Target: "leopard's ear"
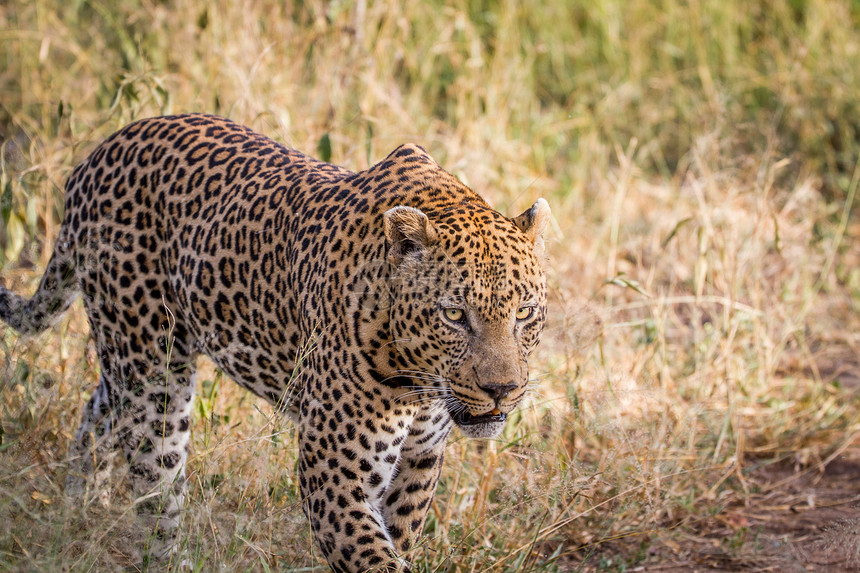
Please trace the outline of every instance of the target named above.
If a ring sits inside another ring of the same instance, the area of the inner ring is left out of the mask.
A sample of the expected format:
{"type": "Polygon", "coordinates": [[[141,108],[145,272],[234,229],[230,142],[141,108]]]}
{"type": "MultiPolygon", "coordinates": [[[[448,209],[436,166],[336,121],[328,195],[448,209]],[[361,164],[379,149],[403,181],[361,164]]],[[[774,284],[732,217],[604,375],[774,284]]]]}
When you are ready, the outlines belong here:
{"type": "Polygon", "coordinates": [[[404,206],[397,206],[384,213],[384,226],[388,259],[394,266],[399,265],[402,260],[409,255],[423,250],[437,242],[438,236],[432,224],[423,212],[415,208],[404,206]]]}
{"type": "Polygon", "coordinates": [[[513,223],[520,229],[533,244],[535,253],[539,255],[543,255],[545,249],[543,235],[549,222],[551,214],[549,205],[543,198],[539,198],[531,207],[520,215],[512,219],[513,223]]]}

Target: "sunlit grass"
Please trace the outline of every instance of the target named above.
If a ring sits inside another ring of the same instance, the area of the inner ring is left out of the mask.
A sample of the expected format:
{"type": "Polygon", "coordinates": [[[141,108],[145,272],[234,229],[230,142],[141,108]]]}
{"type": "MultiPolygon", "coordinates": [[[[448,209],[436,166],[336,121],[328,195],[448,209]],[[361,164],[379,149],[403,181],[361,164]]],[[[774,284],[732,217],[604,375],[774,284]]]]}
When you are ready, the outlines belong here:
{"type": "MultiPolygon", "coordinates": [[[[668,542],[751,492],[747,472],[766,463],[793,459],[799,471],[816,470],[846,448],[859,432],[857,401],[860,276],[854,201],[857,184],[859,11],[851,2],[664,2],[661,10],[648,0],[577,2],[200,2],[14,1],[0,5],[0,261],[4,283],[19,292],[33,292],[52,248],[61,216],[63,181],[101,139],[134,118],[187,111],[217,112],[313,155],[327,136],[332,162],[362,170],[405,141],[420,143],[443,165],[507,214],[519,213],[541,195],[550,201],[554,218],[549,235],[552,318],[532,367],[539,382],[500,440],[479,443],[454,435],[422,543],[411,556],[420,571],[533,571],[617,569],[647,561],[649,545],[668,542]]],[[[66,320],[34,341],[23,340],[6,330],[0,339],[0,567],[11,570],[107,570],[134,566],[143,536],[120,478],[113,506],[69,507],[62,494],[66,452],[97,371],[83,310],[76,304],[66,320]]],[[[201,570],[325,570],[298,503],[295,429],[206,365],[202,370],[189,473],[190,496],[183,528],[187,551],[201,570]]]]}

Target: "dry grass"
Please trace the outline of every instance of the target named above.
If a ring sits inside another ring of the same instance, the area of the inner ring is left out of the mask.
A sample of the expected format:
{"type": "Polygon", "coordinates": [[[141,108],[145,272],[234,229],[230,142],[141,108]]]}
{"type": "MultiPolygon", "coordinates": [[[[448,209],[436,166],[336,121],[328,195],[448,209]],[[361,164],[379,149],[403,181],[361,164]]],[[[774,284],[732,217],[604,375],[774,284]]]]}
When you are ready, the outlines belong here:
{"type": "MultiPolygon", "coordinates": [[[[332,162],[361,170],[404,141],[416,141],[503,212],[518,213],[540,195],[549,199],[554,215],[550,243],[553,317],[535,362],[542,381],[499,440],[479,442],[454,437],[422,545],[413,556],[420,571],[620,570],[649,560],[649,547],[677,544],[730,503],[743,502],[762,489],[749,472],[786,459],[799,471],[818,471],[852,445],[860,430],[856,389],[860,379],[860,258],[856,207],[860,75],[856,74],[860,13],[854,3],[777,0],[750,7],[747,2],[613,2],[414,2],[347,0],[324,2],[83,1],[13,0],[0,5],[0,258],[3,280],[20,292],[34,290],[58,230],[64,178],[98,141],[133,118],[169,112],[206,111],[225,115],[307,152],[323,152],[328,137],[332,162]]],[[[127,493],[109,508],[67,506],[62,495],[65,452],[97,370],[82,310],[77,304],[61,324],[32,342],[5,331],[0,347],[0,570],[84,570],[133,568],[140,539],[127,493]]],[[[297,501],[295,430],[207,366],[194,428],[190,503],[184,527],[188,550],[201,570],[324,570],[297,501]]]]}

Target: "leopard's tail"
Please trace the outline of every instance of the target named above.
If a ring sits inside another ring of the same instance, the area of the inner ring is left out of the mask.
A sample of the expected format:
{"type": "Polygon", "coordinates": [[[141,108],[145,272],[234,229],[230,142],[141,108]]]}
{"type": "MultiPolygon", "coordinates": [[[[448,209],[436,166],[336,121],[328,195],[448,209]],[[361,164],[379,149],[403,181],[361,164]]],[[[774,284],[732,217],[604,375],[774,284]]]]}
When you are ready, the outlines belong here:
{"type": "Polygon", "coordinates": [[[23,335],[33,335],[43,331],[53,324],[77,297],[77,283],[73,250],[61,229],[60,237],[36,293],[29,300],[13,293],[0,285],[0,319],[23,335]]]}

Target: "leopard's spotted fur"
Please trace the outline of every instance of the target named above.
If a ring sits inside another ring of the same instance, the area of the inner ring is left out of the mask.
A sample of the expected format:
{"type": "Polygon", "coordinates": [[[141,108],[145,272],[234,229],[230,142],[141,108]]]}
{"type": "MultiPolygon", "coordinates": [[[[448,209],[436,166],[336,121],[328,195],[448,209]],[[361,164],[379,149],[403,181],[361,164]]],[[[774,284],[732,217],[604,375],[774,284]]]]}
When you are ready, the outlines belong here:
{"type": "Polygon", "coordinates": [[[131,124],[105,141],[73,172],[67,184],[64,220],[52,258],[35,296],[28,301],[0,287],[0,318],[27,335],[44,330],[81,292],[98,353],[102,378],[84,410],[68,481],[71,491],[93,486],[115,448],[124,453],[137,492],[161,488],[162,496],[143,511],[163,537],[161,553],[173,550],[182,498],[197,354],[206,354],[239,384],[289,413],[298,422],[301,494],[318,543],[333,569],[342,571],[403,567],[402,558],[420,532],[437,484],[447,436],[455,422],[468,437],[496,436],[527,390],[527,357],[538,341],[545,320],[546,300],[542,234],[550,214],[543,199],[517,218],[507,219],[437,165],[419,146],[403,145],[371,169],[356,173],[306,157],[230,121],[212,116],[188,115],[147,119],[131,124]],[[312,349],[299,361],[300,348],[312,349]]]}

